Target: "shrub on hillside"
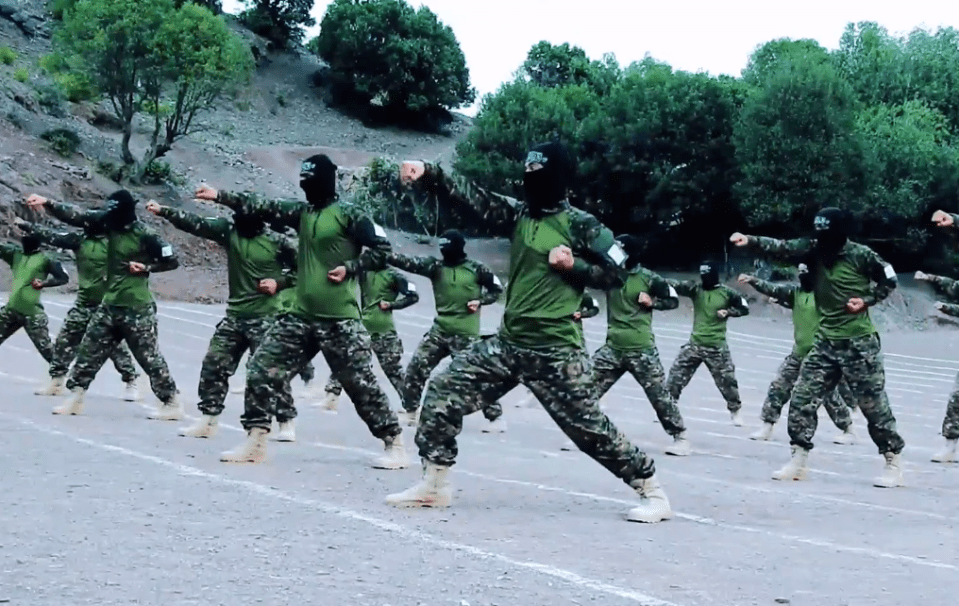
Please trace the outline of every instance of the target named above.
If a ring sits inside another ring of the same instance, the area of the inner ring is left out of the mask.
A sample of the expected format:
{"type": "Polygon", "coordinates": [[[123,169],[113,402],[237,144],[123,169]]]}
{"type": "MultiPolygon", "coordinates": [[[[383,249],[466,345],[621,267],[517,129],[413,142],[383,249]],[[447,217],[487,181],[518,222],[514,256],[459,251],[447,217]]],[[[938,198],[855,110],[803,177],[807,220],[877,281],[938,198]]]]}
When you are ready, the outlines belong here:
{"type": "Polygon", "coordinates": [[[440,108],[452,109],[473,103],[477,92],[471,87],[465,57],[452,30],[438,20],[435,14],[426,7],[415,9],[403,0],[335,0],[328,7],[321,23],[321,34],[308,46],[330,65],[335,99],[380,107],[387,113],[397,117],[413,114],[425,114],[440,108]]]}
{"type": "Polygon", "coordinates": [[[314,4],[314,0],[244,0],[249,7],[241,13],[240,20],[248,28],[255,33],[264,37],[273,42],[280,48],[291,48],[301,43],[304,36],[303,27],[310,27],[316,24],[310,12],[314,4]]]}
{"type": "Polygon", "coordinates": [[[0,47],[0,63],[7,65],[12,65],[16,61],[17,57],[17,53],[9,47],[0,47]]]}
{"type": "Polygon", "coordinates": [[[81,140],[79,136],[75,131],[64,128],[58,128],[44,132],[40,138],[50,143],[52,149],[62,156],[68,158],[77,152],[81,144],[81,140]]]}

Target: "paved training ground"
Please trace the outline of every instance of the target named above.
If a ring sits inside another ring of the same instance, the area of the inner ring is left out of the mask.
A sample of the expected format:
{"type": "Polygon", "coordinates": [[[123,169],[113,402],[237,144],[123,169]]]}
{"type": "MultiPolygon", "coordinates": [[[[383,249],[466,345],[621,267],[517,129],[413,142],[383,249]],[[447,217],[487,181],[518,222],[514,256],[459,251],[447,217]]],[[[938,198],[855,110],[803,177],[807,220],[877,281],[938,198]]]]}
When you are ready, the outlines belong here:
{"type": "MultiPolygon", "coordinates": [[[[774,443],[750,442],[768,382],[791,345],[791,326],[747,318],[730,320],[731,342],[749,426],[734,428],[705,367],[701,368],[680,401],[695,453],[686,459],[661,454],[669,442],[636,382],[627,376],[610,392],[608,414],[655,458],[660,477],[678,515],[653,527],[624,521],[623,514],[635,502],[631,491],[583,454],[559,450],[566,440],[540,408],[515,408],[526,392],[519,388],[505,398],[507,434],[481,434],[482,414],[467,419],[453,476],[457,493],[450,510],[395,510],[382,503],[386,495],[409,487],[418,477],[419,465],[400,471],[372,470],[367,461],[382,448],[367,432],[344,395],[337,415],[325,414],[300,397],[297,444],[271,444],[267,463],[255,467],[219,463],[218,454],[240,442],[241,394],[230,394],[219,435],[211,441],[177,437],[177,423],[146,420],[144,407],[156,401],[144,384],[142,403],[123,403],[120,379],[109,361],[92,386],[83,417],[60,418],[50,412],[62,399],[33,396],[47,369],[22,330],[0,348],[0,451],[4,489],[0,495],[0,601],[29,606],[310,604],[355,606],[559,606],[572,604],[678,606],[792,604],[801,606],[952,604],[959,589],[959,547],[954,520],[959,514],[959,465],[934,465],[928,459],[940,446],[939,425],[959,361],[959,335],[952,331],[884,336],[889,394],[907,444],[904,457],[908,488],[887,490],[871,487],[883,464],[856,413],[860,445],[836,446],[829,440],[838,432],[822,412],[809,482],[777,483],[769,475],[789,458],[784,421],[777,425],[774,443]]],[[[159,303],[160,342],[193,419],[201,358],[223,307],[159,303]]],[[[427,281],[415,278],[424,302],[395,316],[409,355],[432,320],[427,281]]],[[[679,314],[658,311],[654,324],[666,368],[688,335],[690,323],[679,314]]],[[[71,299],[47,295],[45,302],[55,334],[71,299]]],[[[590,350],[598,348],[605,332],[603,316],[586,321],[590,350]]],[[[499,306],[484,313],[484,331],[493,331],[499,320],[499,306]]],[[[415,455],[410,428],[406,430],[407,448],[415,455]]],[[[318,383],[328,377],[320,357],[318,383]]]]}

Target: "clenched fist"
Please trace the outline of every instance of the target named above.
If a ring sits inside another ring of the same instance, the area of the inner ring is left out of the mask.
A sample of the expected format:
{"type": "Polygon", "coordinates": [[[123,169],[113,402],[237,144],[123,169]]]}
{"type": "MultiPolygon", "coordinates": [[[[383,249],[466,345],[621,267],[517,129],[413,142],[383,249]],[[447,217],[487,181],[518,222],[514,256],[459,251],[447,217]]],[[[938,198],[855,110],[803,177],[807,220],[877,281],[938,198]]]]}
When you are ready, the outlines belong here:
{"type": "Polygon", "coordinates": [[[748,243],[748,236],[738,232],[736,232],[730,236],[730,240],[735,246],[740,247],[746,246],[748,243]]]}
{"type": "Polygon", "coordinates": [[[150,200],[145,207],[147,211],[155,215],[158,215],[160,211],[163,207],[157,202],[153,200],[150,200]]]}
{"type": "Polygon", "coordinates": [[[400,168],[400,176],[401,182],[408,184],[418,180],[425,175],[425,164],[421,161],[405,161],[400,168]]]}
{"type": "Polygon", "coordinates": [[[554,269],[565,271],[571,270],[574,265],[574,261],[571,249],[565,245],[561,245],[551,250],[548,258],[550,266],[554,269]]]}
{"type": "Polygon", "coordinates": [[[950,227],[954,225],[954,221],[951,215],[941,210],[936,210],[932,217],[932,222],[941,227],[950,227]]]}
{"type": "Polygon", "coordinates": [[[195,192],[195,198],[199,200],[210,201],[216,201],[218,195],[218,191],[208,186],[203,185],[197,188],[195,192]]]}

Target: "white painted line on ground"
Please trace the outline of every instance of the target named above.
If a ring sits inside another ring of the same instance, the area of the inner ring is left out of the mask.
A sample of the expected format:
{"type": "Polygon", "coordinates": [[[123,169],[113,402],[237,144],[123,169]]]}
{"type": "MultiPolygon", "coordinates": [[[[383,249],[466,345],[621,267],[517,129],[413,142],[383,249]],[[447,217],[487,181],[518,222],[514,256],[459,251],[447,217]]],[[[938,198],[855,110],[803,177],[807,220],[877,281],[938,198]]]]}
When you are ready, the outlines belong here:
{"type": "Polygon", "coordinates": [[[0,413],[0,415],[17,421],[42,433],[70,439],[81,444],[155,464],[183,475],[202,478],[214,483],[236,486],[256,494],[321,511],[326,514],[364,523],[377,529],[415,542],[453,551],[461,552],[481,559],[494,561],[519,569],[529,570],[564,581],[579,588],[623,598],[645,606],[679,606],[674,603],[662,600],[635,590],[620,587],[585,577],[571,571],[532,561],[522,561],[494,552],[440,538],[397,523],[384,520],[359,512],[321,501],[296,495],[249,481],[236,479],[208,472],[167,459],[114,445],[79,437],[27,419],[0,413]]]}

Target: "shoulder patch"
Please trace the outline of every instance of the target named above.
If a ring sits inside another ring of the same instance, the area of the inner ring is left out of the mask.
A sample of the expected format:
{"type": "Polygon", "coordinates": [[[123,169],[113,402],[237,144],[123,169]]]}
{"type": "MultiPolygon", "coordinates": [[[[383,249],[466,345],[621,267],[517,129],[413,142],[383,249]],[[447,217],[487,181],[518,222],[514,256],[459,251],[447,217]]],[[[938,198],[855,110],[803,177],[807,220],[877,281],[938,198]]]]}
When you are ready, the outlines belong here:
{"type": "Polygon", "coordinates": [[[372,222],[373,227],[374,231],[374,234],[378,237],[386,239],[387,235],[384,229],[376,223],[372,222]]]}
{"type": "Polygon", "coordinates": [[[618,266],[622,266],[626,258],[626,256],[623,250],[618,243],[615,243],[608,249],[607,254],[614,263],[618,266]]]}
{"type": "Polygon", "coordinates": [[[887,279],[894,279],[896,276],[895,270],[891,264],[886,264],[884,268],[884,274],[887,279]]]}
{"type": "Polygon", "coordinates": [[[416,285],[411,282],[407,282],[407,288],[409,292],[417,292],[416,285]]]}
{"type": "Polygon", "coordinates": [[[678,294],[674,287],[672,285],[668,285],[669,296],[673,298],[678,298],[678,294]]]}
{"type": "Polygon", "coordinates": [[[493,276],[493,283],[497,286],[502,287],[502,284],[499,278],[494,273],[493,276]]]}
{"type": "Polygon", "coordinates": [[[167,244],[161,248],[161,256],[165,258],[171,257],[173,254],[173,250],[171,245],[167,244]]]}

